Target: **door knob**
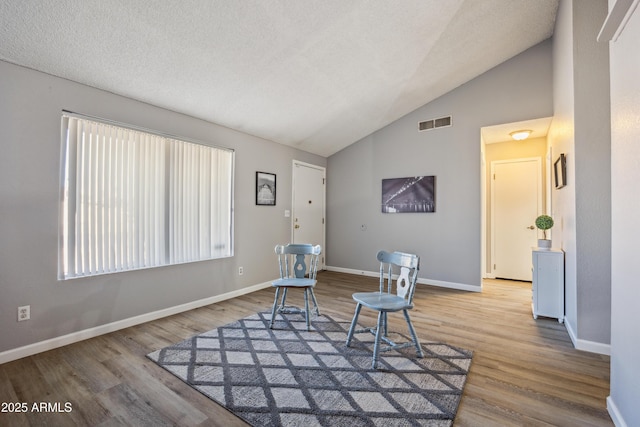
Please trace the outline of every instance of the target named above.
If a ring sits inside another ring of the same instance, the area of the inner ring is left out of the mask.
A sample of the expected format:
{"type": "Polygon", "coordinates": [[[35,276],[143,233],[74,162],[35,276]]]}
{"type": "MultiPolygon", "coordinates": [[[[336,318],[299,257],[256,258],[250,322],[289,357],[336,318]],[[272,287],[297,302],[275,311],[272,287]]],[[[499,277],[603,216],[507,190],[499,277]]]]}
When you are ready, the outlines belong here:
{"type": "Polygon", "coordinates": [[[297,224],[293,227],[296,229],[299,229],[300,227],[301,226],[297,224]]]}
{"type": "Polygon", "coordinates": [[[535,228],[532,224],[531,226],[525,228],[532,230],[536,229],[535,228]]]}

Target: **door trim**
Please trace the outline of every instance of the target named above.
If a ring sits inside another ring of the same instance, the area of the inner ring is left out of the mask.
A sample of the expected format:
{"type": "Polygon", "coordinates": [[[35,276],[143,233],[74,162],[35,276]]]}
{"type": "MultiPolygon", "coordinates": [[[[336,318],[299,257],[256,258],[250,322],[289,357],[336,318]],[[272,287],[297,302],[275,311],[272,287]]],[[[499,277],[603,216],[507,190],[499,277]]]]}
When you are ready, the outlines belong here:
{"type": "Polygon", "coordinates": [[[324,180],[322,199],[323,199],[322,214],[323,221],[322,228],[322,240],[321,244],[322,250],[321,261],[318,269],[324,270],[326,265],[326,167],[321,166],[293,159],[292,163],[292,183],[291,206],[290,229],[290,241],[294,242],[294,233],[295,203],[295,196],[296,184],[295,180],[296,176],[295,171],[296,166],[301,166],[316,169],[322,172],[322,176],[324,180]]]}

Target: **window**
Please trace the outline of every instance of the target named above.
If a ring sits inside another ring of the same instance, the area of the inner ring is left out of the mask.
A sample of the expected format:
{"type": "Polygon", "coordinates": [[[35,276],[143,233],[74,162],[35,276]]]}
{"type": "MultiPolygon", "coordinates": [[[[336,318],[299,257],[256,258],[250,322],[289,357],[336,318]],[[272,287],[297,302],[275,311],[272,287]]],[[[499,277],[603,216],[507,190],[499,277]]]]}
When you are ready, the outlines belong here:
{"type": "Polygon", "coordinates": [[[59,280],[233,256],[233,178],[234,154],[232,150],[216,148],[68,114],[62,116],[61,185],[61,219],[59,265],[59,280]]]}

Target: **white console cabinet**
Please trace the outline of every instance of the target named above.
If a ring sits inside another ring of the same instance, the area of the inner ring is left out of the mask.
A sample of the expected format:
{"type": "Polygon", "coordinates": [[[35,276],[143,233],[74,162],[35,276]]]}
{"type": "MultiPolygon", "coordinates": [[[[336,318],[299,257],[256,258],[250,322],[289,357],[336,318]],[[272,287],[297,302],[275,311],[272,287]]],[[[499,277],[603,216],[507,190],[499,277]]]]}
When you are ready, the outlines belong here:
{"type": "Polygon", "coordinates": [[[562,324],[564,320],[564,251],[557,249],[544,249],[533,248],[533,253],[532,308],[534,320],[541,316],[555,318],[562,324]]]}

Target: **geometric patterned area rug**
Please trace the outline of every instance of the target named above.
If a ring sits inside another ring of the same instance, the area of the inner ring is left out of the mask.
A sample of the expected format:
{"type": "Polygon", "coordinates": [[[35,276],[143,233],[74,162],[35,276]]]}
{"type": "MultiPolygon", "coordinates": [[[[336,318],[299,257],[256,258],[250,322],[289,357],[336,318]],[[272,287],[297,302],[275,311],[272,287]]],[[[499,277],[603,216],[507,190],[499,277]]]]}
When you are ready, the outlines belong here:
{"type": "Polygon", "coordinates": [[[416,358],[415,347],[381,353],[377,370],[371,369],[373,335],[359,333],[348,348],[345,343],[350,321],[335,321],[327,315],[317,316],[312,322],[312,330],[307,333],[304,317],[298,314],[279,315],[273,329],[269,329],[270,313],[265,311],[151,353],[146,356],[191,386],[254,426],[449,426],[453,423],[472,358],[472,352],[440,343],[422,343],[425,358],[416,358]]]}

